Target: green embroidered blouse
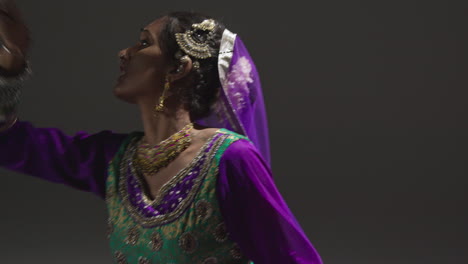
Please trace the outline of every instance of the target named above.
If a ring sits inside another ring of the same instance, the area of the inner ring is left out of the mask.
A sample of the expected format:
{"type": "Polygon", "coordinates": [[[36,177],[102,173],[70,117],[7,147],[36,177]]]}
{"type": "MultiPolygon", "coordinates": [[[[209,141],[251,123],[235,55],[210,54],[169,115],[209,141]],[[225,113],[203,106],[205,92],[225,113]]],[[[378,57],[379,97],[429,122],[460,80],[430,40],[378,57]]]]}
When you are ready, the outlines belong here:
{"type": "Polygon", "coordinates": [[[141,264],[153,263],[176,264],[190,263],[203,264],[213,264],[217,263],[232,264],[243,264],[252,263],[241,252],[237,244],[229,239],[227,230],[221,214],[216,196],[216,183],[220,158],[228,146],[237,140],[248,138],[225,129],[220,129],[204,145],[191,163],[162,187],[160,193],[154,201],[150,201],[144,194],[140,180],[132,165],[132,158],[137,140],[144,134],[140,132],[134,132],[125,140],[109,166],[109,175],[106,185],[106,199],[109,217],[108,224],[108,236],[116,263],[141,264]]]}

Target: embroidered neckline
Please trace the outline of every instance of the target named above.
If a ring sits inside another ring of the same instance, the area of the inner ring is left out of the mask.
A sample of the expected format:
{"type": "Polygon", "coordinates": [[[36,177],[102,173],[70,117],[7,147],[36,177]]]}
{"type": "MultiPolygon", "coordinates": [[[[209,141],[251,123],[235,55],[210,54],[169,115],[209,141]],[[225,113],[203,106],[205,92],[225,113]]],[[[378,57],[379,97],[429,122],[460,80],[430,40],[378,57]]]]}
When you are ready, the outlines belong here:
{"type": "Polygon", "coordinates": [[[143,200],[145,201],[147,205],[154,206],[160,203],[162,199],[167,192],[167,190],[170,186],[179,181],[181,177],[185,176],[185,174],[193,168],[206,153],[204,153],[209,146],[212,142],[215,137],[219,134],[221,129],[217,129],[213,135],[209,137],[199,150],[197,152],[193,159],[185,167],[181,169],[165,183],[162,185],[154,199],[150,199],[146,193],[143,187],[144,183],[142,181],[141,176],[132,165],[132,171],[136,177],[135,177],[139,185],[139,192],[143,196],[143,200]]]}
{"type": "Polygon", "coordinates": [[[196,155],[188,165],[183,168],[161,187],[155,199],[151,201],[146,196],[147,202],[145,204],[144,192],[142,184],[136,173],[132,167],[132,158],[136,150],[136,143],[139,137],[133,138],[124,153],[124,156],[120,164],[120,172],[118,184],[118,189],[124,206],[135,221],[146,227],[151,227],[168,223],[178,218],[188,207],[195,197],[208,171],[211,166],[211,162],[215,154],[229,134],[223,128],[217,130],[204,144],[198,151],[196,155]]]}

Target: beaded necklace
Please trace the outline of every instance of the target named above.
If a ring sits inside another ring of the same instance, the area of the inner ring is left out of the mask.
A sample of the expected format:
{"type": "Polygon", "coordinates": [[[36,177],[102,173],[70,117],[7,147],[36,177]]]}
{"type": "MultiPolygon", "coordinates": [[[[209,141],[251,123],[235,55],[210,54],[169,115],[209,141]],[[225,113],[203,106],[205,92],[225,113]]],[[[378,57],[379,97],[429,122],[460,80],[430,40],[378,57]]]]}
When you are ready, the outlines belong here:
{"type": "Polygon", "coordinates": [[[180,153],[187,149],[191,142],[190,132],[193,128],[193,123],[190,123],[177,132],[158,144],[152,146],[147,143],[143,143],[141,139],[134,157],[134,163],[137,169],[142,173],[149,175],[153,175],[173,161],[180,153]]]}

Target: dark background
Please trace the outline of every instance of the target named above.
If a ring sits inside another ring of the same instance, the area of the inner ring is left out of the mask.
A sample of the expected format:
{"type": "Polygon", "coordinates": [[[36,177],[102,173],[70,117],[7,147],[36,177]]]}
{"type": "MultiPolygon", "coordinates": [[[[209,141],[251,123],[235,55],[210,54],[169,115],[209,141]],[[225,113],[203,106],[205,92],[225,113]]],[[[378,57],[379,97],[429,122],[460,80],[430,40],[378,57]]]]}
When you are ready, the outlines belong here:
{"type": "MultiPolygon", "coordinates": [[[[246,1],[103,1],[26,0],[18,2],[32,31],[34,42],[30,59],[36,76],[25,85],[19,116],[39,127],[56,127],[71,135],[81,130],[93,133],[106,129],[124,132],[142,129],[137,108],[113,98],[112,89],[118,74],[117,51],[138,41],[139,28],[170,10],[197,10],[222,19],[232,31],[240,34],[256,63],[261,75],[270,124],[274,176],[279,189],[308,236],[323,258],[328,264],[445,263],[468,263],[467,164],[468,107],[467,76],[467,7],[448,1],[360,1],[337,0],[302,2],[246,1]]],[[[0,263],[111,263],[111,256],[105,235],[107,213],[105,203],[94,195],[2,169],[0,191],[0,263]]]]}

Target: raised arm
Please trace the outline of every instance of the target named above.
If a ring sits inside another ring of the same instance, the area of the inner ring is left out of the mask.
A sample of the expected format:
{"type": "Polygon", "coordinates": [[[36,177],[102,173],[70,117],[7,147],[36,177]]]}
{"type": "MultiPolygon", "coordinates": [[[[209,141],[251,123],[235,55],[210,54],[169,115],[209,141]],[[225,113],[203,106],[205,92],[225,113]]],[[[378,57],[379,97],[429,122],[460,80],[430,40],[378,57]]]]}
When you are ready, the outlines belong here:
{"type": "Polygon", "coordinates": [[[0,131],[7,129],[16,121],[16,109],[19,102],[23,81],[31,76],[31,69],[27,59],[30,43],[30,36],[29,31],[23,20],[20,12],[13,0],[2,0],[0,3],[0,120],[2,123],[0,127],[0,131]]]}
{"type": "Polygon", "coordinates": [[[91,192],[103,198],[105,197],[105,183],[107,175],[107,165],[117,151],[120,144],[127,135],[115,133],[109,130],[93,134],[82,132],[77,133],[73,136],[68,136],[58,129],[54,128],[36,128],[29,122],[19,121],[9,129],[0,133],[0,167],[38,177],[51,182],[60,183],[81,190],[91,192]]]}
{"type": "Polygon", "coordinates": [[[24,23],[19,10],[13,0],[1,0],[0,5],[0,167],[31,175],[50,181],[64,184],[82,190],[92,192],[104,198],[105,192],[106,167],[127,134],[118,134],[111,131],[104,131],[94,134],[80,132],[73,136],[69,136],[55,128],[37,128],[28,122],[16,122],[16,108],[18,104],[23,81],[31,74],[30,65],[26,59],[30,42],[29,31],[24,23]]]}
{"type": "Polygon", "coordinates": [[[220,160],[219,175],[217,186],[217,193],[221,209],[230,237],[237,243],[244,254],[256,264],[322,264],[321,259],[285,202],[274,183],[269,168],[253,145],[245,139],[234,142],[227,149],[220,160]]]}

